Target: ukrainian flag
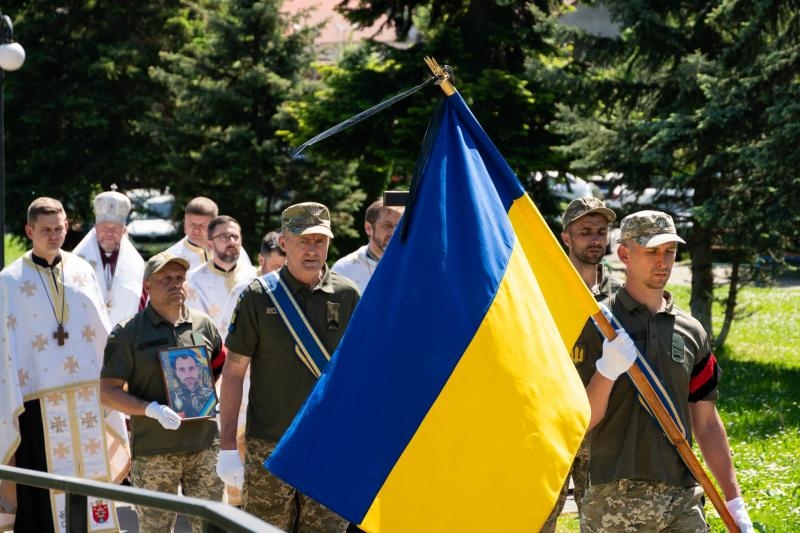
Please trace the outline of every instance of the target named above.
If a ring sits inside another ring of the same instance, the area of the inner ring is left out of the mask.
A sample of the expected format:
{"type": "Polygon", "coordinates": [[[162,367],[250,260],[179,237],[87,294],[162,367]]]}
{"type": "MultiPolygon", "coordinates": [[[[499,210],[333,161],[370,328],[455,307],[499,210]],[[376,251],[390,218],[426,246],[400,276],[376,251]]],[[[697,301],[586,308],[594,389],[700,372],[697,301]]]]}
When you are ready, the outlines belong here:
{"type": "Polygon", "coordinates": [[[403,237],[396,234],[374,275],[330,364],[265,466],[277,476],[369,532],[465,532],[476,531],[537,532],[549,515],[589,422],[589,404],[568,351],[597,305],[507,163],[491,142],[458,93],[443,100],[427,132],[416,183],[412,188],[413,205],[402,218],[403,237]]]}

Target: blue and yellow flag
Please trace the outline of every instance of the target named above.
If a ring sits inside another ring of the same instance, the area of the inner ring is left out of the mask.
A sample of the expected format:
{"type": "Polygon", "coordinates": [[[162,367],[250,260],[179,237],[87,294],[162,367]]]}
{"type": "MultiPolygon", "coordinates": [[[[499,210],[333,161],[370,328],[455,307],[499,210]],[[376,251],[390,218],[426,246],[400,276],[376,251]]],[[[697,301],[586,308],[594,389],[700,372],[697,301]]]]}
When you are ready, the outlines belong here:
{"type": "Polygon", "coordinates": [[[382,259],[329,366],[265,466],[277,476],[369,532],[465,532],[476,531],[537,532],[549,515],[589,422],[589,404],[568,352],[589,317],[599,308],[513,173],[457,92],[441,103],[428,130],[413,193],[414,207],[403,216],[404,239],[395,236],[382,259]]]}

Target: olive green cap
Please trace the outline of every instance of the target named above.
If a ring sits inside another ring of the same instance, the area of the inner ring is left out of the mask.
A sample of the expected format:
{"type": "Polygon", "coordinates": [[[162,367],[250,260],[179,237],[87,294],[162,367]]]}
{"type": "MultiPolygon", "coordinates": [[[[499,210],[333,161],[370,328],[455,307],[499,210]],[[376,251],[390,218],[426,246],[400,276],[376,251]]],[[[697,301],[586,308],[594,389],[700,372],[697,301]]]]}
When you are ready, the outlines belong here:
{"type": "Polygon", "coordinates": [[[333,238],[331,227],[330,213],[328,209],[325,205],[314,202],[305,202],[288,206],[282,213],[281,222],[283,231],[287,231],[295,235],[320,234],[333,238]]]}
{"type": "Polygon", "coordinates": [[[151,257],[147,262],[145,268],[143,279],[146,280],[153,274],[161,270],[169,263],[176,263],[182,266],[183,268],[188,270],[190,266],[189,262],[185,258],[162,252],[151,257]]]}

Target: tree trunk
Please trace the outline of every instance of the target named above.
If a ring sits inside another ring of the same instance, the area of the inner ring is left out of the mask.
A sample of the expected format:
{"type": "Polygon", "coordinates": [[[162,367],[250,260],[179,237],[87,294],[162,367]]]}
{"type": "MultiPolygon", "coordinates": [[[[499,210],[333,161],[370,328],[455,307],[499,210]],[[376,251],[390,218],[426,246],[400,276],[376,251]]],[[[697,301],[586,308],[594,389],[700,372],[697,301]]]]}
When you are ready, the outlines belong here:
{"type": "Polygon", "coordinates": [[[717,350],[723,345],[729,332],[733,321],[738,291],[738,285],[740,277],[740,263],[737,259],[733,259],[730,277],[729,293],[727,297],[723,325],[718,336],[713,341],[713,349],[717,350]]]}
{"type": "Polygon", "coordinates": [[[695,224],[691,237],[687,240],[692,263],[691,268],[692,275],[690,307],[691,313],[695,318],[699,320],[709,337],[712,338],[712,310],[713,288],[713,270],[711,247],[711,232],[707,229],[695,224]]]}

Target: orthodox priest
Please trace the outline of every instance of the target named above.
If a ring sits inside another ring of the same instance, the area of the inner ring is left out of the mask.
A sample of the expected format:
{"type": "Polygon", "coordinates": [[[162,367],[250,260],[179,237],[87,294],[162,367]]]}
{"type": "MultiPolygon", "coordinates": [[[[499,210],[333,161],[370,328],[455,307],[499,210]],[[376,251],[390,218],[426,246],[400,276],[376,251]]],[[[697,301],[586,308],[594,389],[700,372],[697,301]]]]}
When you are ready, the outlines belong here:
{"type": "Polygon", "coordinates": [[[93,205],[95,216],[95,225],[75,248],[73,252],[89,262],[93,266],[105,307],[112,326],[138,312],[142,291],[142,282],[144,271],[144,261],[127,236],[125,224],[131,209],[131,202],[124,194],[114,191],[107,191],[99,194],[94,198],[93,205]]]}
{"type": "MultiPolygon", "coordinates": [[[[103,350],[110,327],[93,269],[85,260],[61,249],[67,232],[66,214],[59,200],[41,197],[32,202],[27,211],[26,235],[32,242],[32,248],[0,273],[0,396],[0,456],[5,464],[63,475],[118,482],[126,473],[130,458],[122,414],[104,410],[100,402],[99,379],[103,350]]],[[[48,532],[65,531],[65,498],[63,493],[18,484],[14,531],[48,532]]],[[[117,531],[119,527],[113,503],[103,498],[89,497],[87,511],[88,530],[95,532],[117,531]]]]}
{"type": "Polygon", "coordinates": [[[188,274],[189,294],[186,302],[188,306],[206,312],[213,320],[223,338],[227,333],[230,318],[241,290],[257,277],[256,269],[248,262],[240,263],[242,234],[240,225],[233,217],[222,215],[211,220],[208,225],[208,240],[211,245],[212,259],[192,271],[188,274]]]}
{"type": "MultiPolygon", "coordinates": [[[[184,258],[189,262],[189,272],[207,263],[212,259],[211,243],[208,233],[208,224],[219,215],[217,203],[207,197],[199,196],[190,200],[185,206],[183,226],[185,236],[164,251],[168,254],[184,258]]],[[[253,266],[243,248],[238,261],[243,267],[253,266]]]]}

